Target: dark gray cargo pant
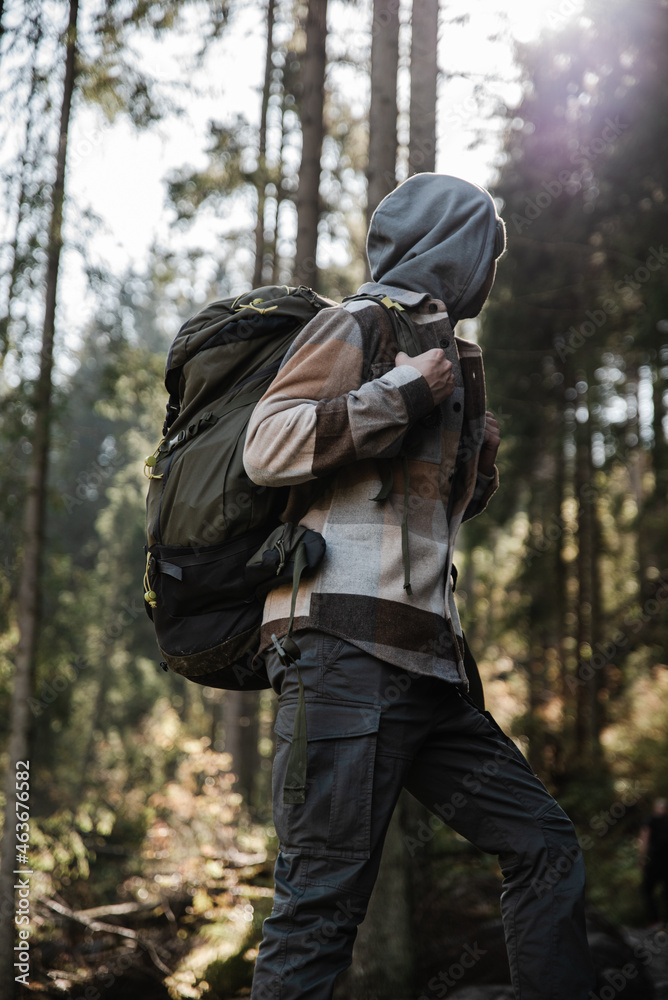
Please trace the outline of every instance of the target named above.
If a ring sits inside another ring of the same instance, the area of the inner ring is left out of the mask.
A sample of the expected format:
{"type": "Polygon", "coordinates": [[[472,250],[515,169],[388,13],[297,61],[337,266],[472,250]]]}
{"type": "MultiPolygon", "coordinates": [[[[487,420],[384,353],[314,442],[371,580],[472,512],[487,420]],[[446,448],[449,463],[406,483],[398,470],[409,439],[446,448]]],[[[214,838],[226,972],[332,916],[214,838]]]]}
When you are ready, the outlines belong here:
{"type": "Polygon", "coordinates": [[[274,652],[267,654],[268,675],[280,698],[276,725],[277,745],[273,778],[274,820],[281,848],[275,867],[275,898],[271,916],[266,920],[253,983],[251,1000],[330,1000],[336,976],[350,965],[356,928],[363,918],[378,870],[384,837],[402,786],[458,832],[485,852],[498,855],[504,878],[501,905],[514,988],[520,1000],[587,1000],[593,985],[583,914],[584,864],[571,822],[534,774],[520,752],[491,719],[451,685],[436,679],[414,675],[369,656],[353,645],[329,635],[310,631],[296,635],[302,654],[299,664],[306,694],[308,759],[305,805],[284,805],[282,795],[298,693],[295,667],[284,670],[274,652]]]}

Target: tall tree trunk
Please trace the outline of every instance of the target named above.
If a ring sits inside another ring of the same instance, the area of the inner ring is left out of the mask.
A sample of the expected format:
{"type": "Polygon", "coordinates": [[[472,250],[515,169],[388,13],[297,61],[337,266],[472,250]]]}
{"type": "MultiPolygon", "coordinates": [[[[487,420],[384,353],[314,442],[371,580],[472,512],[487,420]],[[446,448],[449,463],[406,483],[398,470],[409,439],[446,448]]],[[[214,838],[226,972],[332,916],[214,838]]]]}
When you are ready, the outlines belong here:
{"type": "Polygon", "coordinates": [[[319,216],[319,200],[320,168],[324,130],[323,115],[326,62],[327,0],[309,0],[305,29],[306,37],[306,49],[304,55],[303,89],[301,104],[302,152],[297,199],[297,230],[294,280],[296,284],[317,285],[317,271],[316,258],[319,216]]]}
{"type": "Polygon", "coordinates": [[[257,783],[260,767],[260,756],[258,744],[259,736],[259,711],[260,697],[257,691],[244,691],[242,695],[242,715],[240,719],[241,739],[241,757],[239,773],[240,787],[251,810],[256,806],[256,797],[257,783]]]}
{"type": "Polygon", "coordinates": [[[90,714],[88,735],[85,748],[78,763],[79,767],[79,784],[82,789],[86,787],[86,783],[89,779],[89,769],[94,759],[96,743],[96,733],[100,729],[107,701],[107,696],[111,681],[111,671],[103,668],[98,683],[93,710],[90,714]]]}
{"type": "MultiPolygon", "coordinates": [[[[10,262],[5,271],[9,276],[5,313],[0,318],[0,367],[3,363],[10,348],[9,335],[11,306],[14,294],[14,290],[24,264],[20,257],[19,251],[21,230],[24,219],[31,211],[31,205],[27,190],[30,185],[29,167],[40,159],[41,150],[33,145],[36,122],[38,115],[35,106],[39,83],[39,76],[37,70],[37,62],[42,33],[41,15],[35,21],[32,45],[33,56],[30,74],[30,83],[26,103],[26,119],[24,145],[17,164],[18,189],[16,199],[16,218],[12,239],[8,247],[10,262]]],[[[0,41],[2,37],[2,25],[0,20],[0,41]]],[[[0,18],[2,13],[1,0],[0,1],[0,18]]]]}
{"type": "Polygon", "coordinates": [[[558,698],[562,714],[562,725],[550,729],[549,742],[546,747],[545,760],[553,778],[563,772],[565,751],[563,721],[566,716],[566,709],[569,692],[567,684],[565,637],[565,619],[567,612],[567,571],[563,556],[565,527],[562,516],[566,473],[564,457],[564,419],[561,407],[556,405],[549,410],[549,426],[547,445],[550,453],[551,471],[547,481],[545,503],[547,518],[543,531],[549,546],[545,555],[546,571],[541,581],[544,602],[546,609],[545,620],[548,625],[545,647],[546,653],[545,687],[551,697],[558,698]]]}
{"type": "Polygon", "coordinates": [[[367,221],[369,221],[377,205],[396,185],[397,135],[397,78],[399,51],[399,4],[394,0],[374,0],[371,54],[371,91],[369,121],[369,149],[367,173],[368,186],[367,205],[367,221]]]}
{"type": "Polygon", "coordinates": [[[287,200],[284,192],[279,188],[276,197],[276,206],[274,226],[270,244],[271,266],[272,267],[271,280],[273,284],[281,284],[280,280],[282,267],[282,259],[278,250],[279,236],[279,222],[283,203],[287,200]]]}
{"type": "Polygon", "coordinates": [[[566,564],[563,555],[565,544],[565,529],[562,512],[565,493],[566,473],[564,451],[564,420],[563,413],[560,409],[556,418],[557,425],[555,451],[555,485],[557,526],[559,530],[559,536],[555,545],[554,564],[556,626],[557,630],[556,646],[559,665],[560,681],[560,695],[563,702],[564,718],[567,714],[567,706],[570,696],[567,680],[566,647],[565,642],[565,624],[568,607],[567,585],[568,577],[566,564]]]}
{"type": "Polygon", "coordinates": [[[628,462],[630,485],[637,509],[636,524],[636,556],[638,564],[637,576],[639,601],[642,605],[652,594],[652,588],[649,583],[648,570],[651,560],[650,554],[653,546],[652,532],[650,527],[651,521],[647,516],[645,489],[643,480],[646,469],[645,452],[641,445],[639,412],[640,408],[639,394],[640,384],[640,374],[637,368],[628,368],[626,391],[630,411],[634,414],[627,424],[626,433],[635,436],[636,444],[630,451],[628,462]]]}
{"type": "Polygon", "coordinates": [[[255,236],[255,258],[253,282],[253,287],[261,286],[263,282],[265,247],[264,233],[265,229],[265,208],[267,179],[266,172],[266,157],[267,119],[273,64],[273,35],[275,0],[268,0],[267,9],[267,43],[259,135],[258,171],[257,190],[257,220],[255,236]]]}
{"type": "Polygon", "coordinates": [[[594,494],[591,503],[590,519],[591,545],[591,638],[596,666],[592,687],[592,741],[594,752],[598,754],[600,750],[600,735],[605,723],[605,703],[601,696],[606,688],[606,677],[605,664],[601,665],[598,658],[601,654],[599,647],[604,642],[601,564],[602,534],[597,500],[594,494]]]}
{"type": "Polygon", "coordinates": [[[279,241],[279,230],[281,210],[283,203],[287,200],[279,182],[279,186],[276,197],[276,206],[273,231],[270,244],[271,265],[272,269],[271,275],[271,280],[273,284],[280,284],[280,280],[282,265],[282,260],[278,249],[279,241]]]}
{"type": "Polygon", "coordinates": [[[281,273],[281,259],[278,249],[280,217],[282,205],[287,199],[284,183],[284,172],[286,139],[285,116],[287,110],[285,89],[283,89],[281,113],[281,130],[279,160],[279,165],[277,171],[277,189],[275,198],[276,204],[273,228],[269,251],[271,259],[271,280],[273,284],[279,284],[281,273]]]}
{"type": "Polygon", "coordinates": [[[655,480],[654,495],[658,498],[661,505],[665,502],[665,498],[668,493],[668,446],[664,429],[664,421],[667,415],[664,396],[668,387],[668,382],[662,373],[664,370],[659,364],[653,373],[655,377],[653,385],[653,430],[652,463],[655,480]]]}
{"type": "Polygon", "coordinates": [[[413,0],[410,78],[411,82],[410,113],[409,173],[435,170],[436,129],[436,109],[438,72],[437,55],[439,16],[439,0],[413,0]]]}
{"type": "MultiPolygon", "coordinates": [[[[570,771],[577,760],[576,742],[578,691],[580,660],[577,654],[578,590],[577,567],[574,560],[566,559],[566,551],[577,544],[577,509],[574,517],[568,513],[569,508],[562,505],[563,515],[563,534],[560,545],[559,565],[560,571],[559,584],[562,588],[563,608],[562,627],[562,677],[564,684],[564,707],[562,731],[565,770],[570,771]]],[[[577,446],[578,436],[578,425],[571,410],[570,394],[575,387],[576,378],[568,357],[564,365],[564,379],[560,404],[562,442],[560,459],[563,479],[562,498],[566,499],[572,494],[578,500],[577,470],[578,456],[577,446]]]]}
{"type": "Polygon", "coordinates": [[[592,647],[592,601],[593,595],[592,564],[592,504],[586,500],[592,477],[591,446],[591,426],[588,418],[585,423],[576,425],[577,446],[575,477],[576,496],[578,501],[578,552],[576,565],[578,579],[577,636],[577,654],[576,753],[580,760],[591,760],[597,748],[597,742],[594,721],[594,704],[597,680],[595,669],[585,654],[585,650],[592,647]]]}
{"type": "Polygon", "coordinates": [[[48,250],[45,306],[39,375],[35,391],[34,407],[35,419],[32,447],[32,457],[25,500],[23,552],[18,594],[18,615],[19,639],[16,657],[6,791],[6,804],[0,871],[0,995],[9,999],[15,995],[14,942],[14,887],[16,883],[15,870],[24,867],[16,863],[17,824],[16,819],[16,773],[19,762],[29,760],[30,724],[28,701],[31,694],[38,638],[41,593],[42,553],[44,545],[46,497],[49,446],[55,316],[60,255],[62,247],[62,228],[67,149],[71,107],[76,75],[76,44],[78,0],[70,0],[66,47],[65,70],[48,250]]]}
{"type": "MultiPolygon", "coordinates": [[[[13,236],[8,246],[10,261],[6,272],[9,277],[6,305],[4,313],[0,318],[0,366],[3,365],[10,348],[10,328],[11,308],[16,282],[20,275],[22,268],[19,256],[19,242],[21,226],[24,215],[27,197],[26,186],[26,175],[28,167],[28,140],[17,165],[17,171],[19,178],[19,188],[17,193],[16,212],[16,219],[13,236]]],[[[31,123],[29,118],[28,128],[31,123]]]]}
{"type": "Polygon", "coordinates": [[[236,785],[248,806],[254,806],[254,796],[260,765],[260,756],[258,747],[259,725],[258,719],[259,707],[259,694],[254,691],[226,691],[223,704],[223,721],[225,736],[225,752],[230,753],[232,760],[232,770],[237,779],[236,785]]]}
{"type": "MultiPolygon", "coordinates": [[[[548,625],[545,614],[545,570],[543,565],[544,555],[541,551],[536,562],[532,561],[531,566],[525,579],[530,595],[528,615],[529,621],[529,648],[527,662],[527,714],[529,742],[527,757],[534,771],[542,774],[544,769],[545,741],[545,729],[540,713],[544,703],[545,687],[545,661],[544,652],[548,642],[548,625]]],[[[549,525],[549,505],[545,496],[545,487],[542,481],[542,454],[536,456],[532,488],[528,505],[529,525],[540,525],[542,533],[539,537],[546,539],[549,525]]]]}
{"type": "Polygon", "coordinates": [[[223,710],[224,750],[231,755],[231,769],[238,781],[242,754],[241,739],[241,732],[239,721],[242,714],[242,691],[226,691],[223,700],[223,710]]]}

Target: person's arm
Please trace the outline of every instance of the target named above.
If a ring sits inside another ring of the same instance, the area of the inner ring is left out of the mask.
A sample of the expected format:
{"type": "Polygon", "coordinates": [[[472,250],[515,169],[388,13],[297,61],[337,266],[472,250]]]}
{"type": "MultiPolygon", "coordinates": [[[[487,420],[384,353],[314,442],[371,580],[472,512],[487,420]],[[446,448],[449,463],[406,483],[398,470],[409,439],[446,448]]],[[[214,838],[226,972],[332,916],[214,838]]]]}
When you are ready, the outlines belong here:
{"type": "Polygon", "coordinates": [[[500,442],[500,431],[498,423],[496,419],[491,411],[486,411],[486,417],[484,439],[481,448],[478,465],[478,473],[488,478],[493,478],[495,471],[495,462],[500,442]]]}
{"type": "Polygon", "coordinates": [[[330,309],[322,312],[303,329],[273,384],[257,405],[249,424],[244,455],[244,464],[249,477],[260,485],[276,486],[296,484],[322,476],[360,459],[393,456],[398,453],[404,434],[410,425],[430,412],[436,403],[452,392],[451,366],[439,349],[412,358],[398,354],[394,368],[377,378],[363,383],[365,362],[361,330],[356,318],[345,309],[330,309]]]}
{"type": "Polygon", "coordinates": [[[495,462],[500,442],[500,432],[498,422],[491,412],[487,410],[484,438],[479,457],[477,478],[474,492],[463,516],[464,521],[468,520],[482,512],[486,507],[489,500],[498,487],[498,472],[495,462]]]}

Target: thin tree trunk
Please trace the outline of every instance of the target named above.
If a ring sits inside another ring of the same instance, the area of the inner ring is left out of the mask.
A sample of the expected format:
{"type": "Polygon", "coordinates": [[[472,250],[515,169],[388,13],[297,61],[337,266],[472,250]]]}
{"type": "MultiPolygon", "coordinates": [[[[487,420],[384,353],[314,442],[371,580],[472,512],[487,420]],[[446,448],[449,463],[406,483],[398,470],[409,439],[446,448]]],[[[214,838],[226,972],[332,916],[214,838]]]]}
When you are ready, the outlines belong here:
{"type": "Polygon", "coordinates": [[[44,545],[54,337],[56,302],[60,256],[62,247],[62,228],[68,135],[72,100],[76,74],[76,41],[78,0],[70,0],[64,79],[55,180],[53,189],[47,265],[45,309],[39,375],[35,393],[35,422],[24,514],[23,556],[18,591],[18,618],[19,634],[11,712],[11,734],[9,744],[5,819],[2,842],[2,858],[0,870],[0,995],[8,999],[15,995],[14,942],[14,894],[16,862],[17,825],[16,820],[16,772],[19,762],[29,760],[30,732],[29,698],[31,694],[38,638],[41,591],[42,553],[44,545]]]}
{"type": "MultiPolygon", "coordinates": [[[[565,686],[563,725],[561,734],[564,748],[564,767],[567,772],[580,765],[577,755],[577,713],[578,709],[580,660],[577,652],[578,614],[578,571],[575,559],[566,561],[562,554],[561,561],[563,580],[564,615],[562,621],[563,643],[563,674],[565,686]]],[[[568,358],[564,367],[564,379],[560,404],[562,433],[563,499],[572,496],[578,501],[578,425],[571,410],[570,391],[574,389],[576,377],[568,358]]],[[[577,544],[577,512],[574,519],[563,507],[565,516],[564,535],[561,546],[563,552],[577,544]]]]}
{"type": "Polygon", "coordinates": [[[369,119],[369,154],[367,172],[368,187],[367,204],[367,221],[369,221],[377,205],[396,185],[397,133],[397,78],[399,51],[399,6],[396,0],[374,0],[371,54],[371,93],[369,119]]]}
{"type": "Polygon", "coordinates": [[[225,752],[230,753],[232,760],[232,770],[237,779],[236,784],[247,805],[253,806],[255,789],[260,766],[260,758],[258,746],[259,722],[258,724],[259,694],[253,691],[226,691],[223,704],[223,715],[225,752]]]}
{"type": "Polygon", "coordinates": [[[410,124],[409,155],[409,172],[435,171],[436,132],[436,109],[438,72],[437,55],[439,16],[439,0],[413,0],[412,16],[410,124]]]}
{"type": "Polygon", "coordinates": [[[639,600],[642,605],[652,594],[652,589],[649,583],[648,570],[651,561],[650,554],[653,545],[647,517],[645,489],[643,481],[646,469],[645,452],[640,443],[639,395],[640,383],[640,375],[637,369],[628,369],[626,391],[630,404],[630,408],[635,414],[627,425],[627,433],[633,434],[637,442],[629,454],[628,466],[630,483],[637,510],[636,523],[636,556],[638,564],[637,579],[639,600]]]}
{"type": "Polygon", "coordinates": [[[576,427],[577,446],[575,478],[576,494],[578,501],[578,553],[576,566],[578,578],[577,637],[577,658],[576,752],[579,759],[590,760],[595,747],[593,736],[594,696],[596,685],[596,673],[583,652],[592,645],[592,549],[591,504],[586,501],[587,489],[591,482],[592,469],[591,460],[591,430],[589,421],[576,427]]]}
{"type": "Polygon", "coordinates": [[[241,755],[241,736],[239,724],[239,719],[242,712],[241,701],[242,691],[226,691],[224,696],[223,709],[224,749],[231,757],[231,769],[238,781],[241,755]]]}
{"type": "Polygon", "coordinates": [[[664,426],[664,420],[667,414],[664,398],[668,384],[662,373],[663,369],[660,365],[653,372],[655,379],[653,385],[653,433],[652,462],[655,479],[655,485],[654,494],[662,506],[668,491],[668,446],[665,435],[664,426]]]}
{"type": "MultiPolygon", "coordinates": [[[[531,565],[529,580],[530,593],[529,622],[529,649],[527,663],[527,691],[528,697],[527,712],[529,720],[529,741],[527,757],[534,771],[543,774],[545,759],[545,732],[540,716],[545,690],[545,668],[544,653],[547,643],[548,628],[545,618],[544,569],[540,560],[544,558],[541,553],[537,565],[531,565]]],[[[541,524],[544,538],[548,525],[548,514],[549,506],[546,502],[543,485],[537,472],[542,460],[540,454],[536,460],[536,467],[533,478],[534,484],[528,504],[529,524],[541,524]]]]}
{"type": "Polygon", "coordinates": [[[564,708],[564,716],[567,716],[567,705],[570,695],[567,683],[567,672],[565,638],[565,623],[568,605],[567,590],[567,569],[563,554],[565,546],[565,529],[562,513],[565,489],[564,426],[563,412],[559,410],[557,418],[557,435],[555,447],[555,483],[557,524],[560,533],[555,548],[554,570],[555,586],[555,607],[557,636],[556,645],[560,676],[560,693],[564,708]]]}
{"type": "Polygon", "coordinates": [[[284,193],[279,189],[276,198],[276,206],[274,228],[271,240],[270,247],[272,274],[271,280],[273,284],[280,284],[282,260],[278,250],[279,220],[282,206],[286,199],[284,193]]]}
{"type": "Polygon", "coordinates": [[[10,348],[10,323],[11,307],[16,282],[21,272],[18,250],[21,225],[23,219],[26,196],[26,183],[27,157],[28,143],[26,146],[18,164],[19,188],[17,195],[16,214],[16,222],[14,228],[14,234],[8,247],[11,263],[7,269],[9,277],[6,306],[4,313],[0,318],[0,366],[3,364],[10,348]]]}
{"type": "Polygon", "coordinates": [[[282,103],[280,123],[281,129],[279,157],[279,162],[277,170],[277,187],[275,199],[276,204],[272,235],[269,246],[269,254],[271,261],[271,280],[273,284],[279,284],[281,273],[281,260],[278,250],[279,228],[281,208],[286,199],[286,194],[283,186],[284,180],[284,169],[286,140],[285,117],[287,108],[285,103],[286,93],[283,87],[282,103]]]}
{"type": "Polygon", "coordinates": [[[241,791],[244,795],[248,805],[252,810],[256,803],[256,791],[260,765],[260,757],[258,744],[259,734],[259,694],[255,691],[244,691],[241,696],[242,714],[240,721],[240,741],[241,753],[239,774],[241,791]]]}
{"type": "MultiPolygon", "coordinates": [[[[280,180],[277,188],[274,227],[271,239],[270,248],[272,275],[271,279],[273,284],[279,284],[281,272],[281,258],[278,249],[279,228],[281,209],[283,204],[286,199],[285,194],[282,188],[282,180],[280,180]]],[[[284,142],[282,138],[281,153],[281,175],[282,171],[284,142]]]]}
{"type": "MultiPolygon", "coordinates": [[[[39,46],[42,36],[41,18],[36,22],[33,44],[33,61],[30,74],[30,85],[26,103],[26,120],[24,146],[17,165],[17,171],[19,187],[16,200],[16,219],[13,236],[8,248],[11,262],[7,268],[9,279],[5,313],[0,319],[0,366],[3,364],[10,347],[9,338],[10,314],[15,285],[22,268],[22,262],[19,257],[20,233],[24,217],[30,210],[27,195],[28,166],[35,162],[37,152],[32,145],[32,137],[36,122],[35,97],[38,86],[38,76],[36,67],[39,46]]],[[[2,37],[2,25],[0,20],[0,41],[2,37]]],[[[1,0],[0,0],[0,19],[2,12],[1,0]]]]}
{"type": "MultiPolygon", "coordinates": [[[[604,641],[601,571],[602,534],[597,501],[595,495],[591,502],[590,518],[591,540],[591,640],[596,665],[600,662],[598,658],[601,654],[598,646],[604,641]]],[[[591,732],[593,749],[598,755],[600,748],[600,735],[605,723],[605,702],[600,698],[606,686],[606,671],[601,666],[597,666],[592,684],[592,707],[591,732]]]]}
{"type": "Polygon", "coordinates": [[[253,287],[261,286],[263,282],[265,247],[264,233],[265,229],[266,173],[267,118],[273,65],[273,36],[275,0],[268,0],[267,11],[267,44],[264,79],[262,95],[259,142],[257,196],[257,220],[255,236],[255,259],[253,283],[253,287]]]}
{"type": "Polygon", "coordinates": [[[79,787],[84,788],[88,779],[89,768],[93,761],[96,743],[96,733],[99,728],[107,702],[107,696],[111,681],[111,673],[109,669],[103,669],[98,684],[94,707],[90,716],[89,731],[85,749],[79,762],[79,787]]]}
{"type": "Polygon", "coordinates": [[[296,284],[317,285],[317,270],[316,259],[319,213],[320,166],[324,131],[323,116],[326,63],[327,0],[309,0],[305,29],[306,35],[306,50],[304,54],[303,93],[301,104],[302,152],[297,199],[297,230],[294,280],[296,284]]]}

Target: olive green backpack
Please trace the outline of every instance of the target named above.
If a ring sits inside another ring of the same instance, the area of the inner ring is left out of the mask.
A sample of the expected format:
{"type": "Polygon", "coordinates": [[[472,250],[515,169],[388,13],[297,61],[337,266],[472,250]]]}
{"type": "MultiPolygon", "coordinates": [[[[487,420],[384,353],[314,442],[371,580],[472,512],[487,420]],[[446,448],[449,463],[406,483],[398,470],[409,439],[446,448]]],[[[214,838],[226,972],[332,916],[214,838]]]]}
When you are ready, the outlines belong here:
{"type": "Polygon", "coordinates": [[[256,689],[269,686],[266,675],[253,661],[258,644],[264,597],[271,587],[293,580],[295,592],[301,573],[314,569],[324,554],[325,541],[318,533],[278,520],[286,500],[287,489],[260,487],[248,479],[242,462],[246,431],[253,408],[275,377],[285,353],[303,327],[322,309],[336,305],[305,287],[269,286],[209,305],[181,328],[170,349],[164,381],[169,395],[162,439],[144,467],[148,478],[146,566],[144,581],[146,609],[154,624],[163,666],[199,683],[230,689],[256,689]]]}

